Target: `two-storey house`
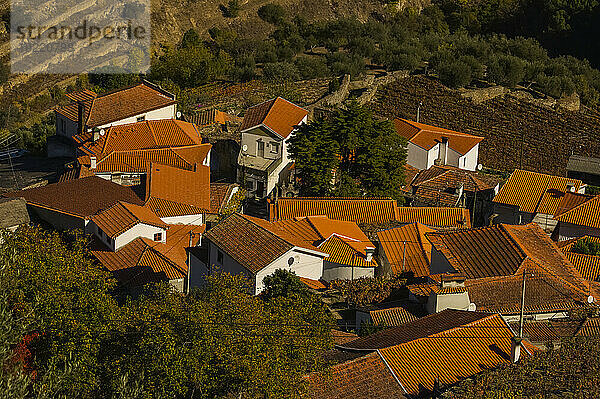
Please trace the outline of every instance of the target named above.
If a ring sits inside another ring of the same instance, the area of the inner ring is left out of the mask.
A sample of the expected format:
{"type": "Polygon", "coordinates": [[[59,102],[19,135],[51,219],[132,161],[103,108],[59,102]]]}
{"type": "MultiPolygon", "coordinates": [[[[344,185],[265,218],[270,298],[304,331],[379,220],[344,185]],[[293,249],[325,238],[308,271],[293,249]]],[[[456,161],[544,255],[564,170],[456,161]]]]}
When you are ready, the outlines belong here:
{"type": "Polygon", "coordinates": [[[251,107],[246,111],[241,128],[242,137],[241,142],[241,149],[238,159],[238,179],[254,198],[260,199],[277,194],[274,190],[280,185],[289,182],[292,162],[289,157],[287,140],[293,133],[297,126],[307,122],[308,116],[308,111],[282,98],[279,97],[251,107]]]}

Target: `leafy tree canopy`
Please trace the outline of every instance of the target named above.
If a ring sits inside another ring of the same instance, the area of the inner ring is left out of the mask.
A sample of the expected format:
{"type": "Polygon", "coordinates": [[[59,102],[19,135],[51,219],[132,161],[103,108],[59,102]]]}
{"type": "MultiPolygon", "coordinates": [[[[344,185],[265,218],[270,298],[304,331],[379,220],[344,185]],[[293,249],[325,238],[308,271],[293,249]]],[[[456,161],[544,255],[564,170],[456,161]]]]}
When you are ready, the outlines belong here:
{"type": "Polygon", "coordinates": [[[600,242],[595,241],[588,237],[578,241],[572,246],[571,251],[572,252],[589,255],[600,256],[600,242]]]}
{"type": "Polygon", "coordinates": [[[282,269],[278,269],[271,275],[269,275],[264,278],[263,283],[265,288],[261,295],[266,300],[281,297],[290,297],[291,295],[306,296],[310,294],[306,286],[295,273],[282,269]]]}
{"type": "Polygon", "coordinates": [[[313,196],[380,196],[398,199],[402,198],[400,189],[404,181],[404,169],[406,158],[406,140],[396,133],[390,121],[375,119],[371,110],[352,101],[345,109],[339,109],[326,119],[319,119],[302,126],[290,140],[290,151],[300,175],[301,184],[300,189],[302,195],[313,196]]]}

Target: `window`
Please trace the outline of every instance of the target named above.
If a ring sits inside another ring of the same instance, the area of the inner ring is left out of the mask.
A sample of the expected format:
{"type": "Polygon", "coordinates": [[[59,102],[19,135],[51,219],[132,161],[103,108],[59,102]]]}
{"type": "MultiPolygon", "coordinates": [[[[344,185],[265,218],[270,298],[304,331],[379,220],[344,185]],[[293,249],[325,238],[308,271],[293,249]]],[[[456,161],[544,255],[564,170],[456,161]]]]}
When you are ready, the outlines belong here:
{"type": "Polygon", "coordinates": [[[66,123],[64,119],[60,119],[60,129],[61,133],[65,134],[66,132],[66,123]]]}
{"type": "Polygon", "coordinates": [[[221,251],[217,251],[217,263],[222,264],[223,262],[223,253],[221,251]]]}
{"type": "Polygon", "coordinates": [[[144,115],[137,117],[137,122],[145,121],[146,120],[146,116],[144,115]]]}
{"type": "Polygon", "coordinates": [[[155,233],[154,236],[154,241],[157,242],[162,241],[162,233],[155,233]]]}
{"type": "Polygon", "coordinates": [[[257,148],[258,156],[260,157],[264,157],[265,142],[259,140],[258,142],[257,140],[257,148]]]}
{"type": "Polygon", "coordinates": [[[253,182],[252,180],[248,180],[246,183],[246,188],[250,191],[252,191],[254,188],[253,182]]]}
{"type": "Polygon", "coordinates": [[[279,151],[279,143],[273,142],[271,144],[271,152],[274,153],[278,153],[279,151]]]}

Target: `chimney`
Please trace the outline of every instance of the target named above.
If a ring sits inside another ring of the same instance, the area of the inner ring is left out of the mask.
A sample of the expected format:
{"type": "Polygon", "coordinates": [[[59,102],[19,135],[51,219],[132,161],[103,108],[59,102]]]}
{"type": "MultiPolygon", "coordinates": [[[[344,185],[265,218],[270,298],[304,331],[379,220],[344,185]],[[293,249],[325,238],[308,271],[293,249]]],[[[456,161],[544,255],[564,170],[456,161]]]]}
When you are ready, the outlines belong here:
{"type": "Polygon", "coordinates": [[[84,106],[83,102],[79,102],[77,103],[78,107],[78,117],[77,134],[82,134],[84,131],[84,106]]]}
{"type": "Polygon", "coordinates": [[[91,156],[93,157],[90,157],[90,169],[96,169],[97,163],[97,158],[95,156],[91,156]]]}
{"type": "Polygon", "coordinates": [[[92,140],[94,143],[99,140],[100,134],[100,133],[99,129],[94,129],[92,135],[92,140]]]}
{"type": "Polygon", "coordinates": [[[440,155],[439,157],[441,165],[446,165],[447,163],[447,155],[448,141],[448,137],[443,137],[441,138],[440,151],[440,155]]]}
{"type": "Polygon", "coordinates": [[[365,250],[366,256],[366,260],[367,262],[371,262],[374,254],[375,248],[373,247],[366,247],[365,250]]]}
{"type": "Polygon", "coordinates": [[[512,337],[511,340],[511,362],[514,363],[518,362],[520,357],[522,338],[518,337],[512,337]]]}

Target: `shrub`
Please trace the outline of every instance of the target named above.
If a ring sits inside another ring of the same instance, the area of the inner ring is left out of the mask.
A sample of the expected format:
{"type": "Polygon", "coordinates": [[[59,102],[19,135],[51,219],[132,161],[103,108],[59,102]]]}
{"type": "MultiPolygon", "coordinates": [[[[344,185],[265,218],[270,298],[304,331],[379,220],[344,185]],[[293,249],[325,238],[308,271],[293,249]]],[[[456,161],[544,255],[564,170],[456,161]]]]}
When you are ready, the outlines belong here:
{"type": "Polygon", "coordinates": [[[325,61],[320,57],[301,57],[296,59],[294,63],[299,72],[302,79],[308,79],[319,78],[329,76],[330,71],[325,61]]]}
{"type": "Polygon", "coordinates": [[[265,79],[272,82],[291,81],[298,80],[300,76],[298,70],[294,64],[287,62],[278,62],[276,63],[270,63],[264,64],[263,69],[263,74],[265,79]]]}
{"type": "Polygon", "coordinates": [[[405,286],[407,280],[397,276],[389,277],[368,277],[352,280],[335,280],[331,282],[331,288],[339,290],[348,303],[355,306],[364,306],[369,304],[382,302],[390,296],[393,291],[405,286]]]}
{"type": "Polygon", "coordinates": [[[181,41],[180,46],[182,48],[187,48],[197,46],[201,44],[201,39],[197,32],[193,29],[188,29],[184,34],[181,41]]]}
{"type": "Polygon", "coordinates": [[[472,78],[472,72],[470,66],[464,62],[460,61],[455,61],[455,62],[447,64],[442,65],[438,68],[438,72],[441,82],[447,86],[455,88],[463,87],[471,82],[472,78]]]}
{"type": "Polygon", "coordinates": [[[337,76],[348,74],[353,77],[356,77],[363,73],[365,69],[365,65],[364,60],[360,57],[356,55],[351,55],[341,52],[337,52],[332,55],[328,57],[328,64],[333,74],[337,76]]]}
{"type": "Polygon", "coordinates": [[[257,13],[259,17],[263,20],[267,22],[275,25],[279,24],[285,20],[286,15],[285,11],[282,6],[278,4],[268,3],[258,9],[257,13]]]}
{"type": "Polygon", "coordinates": [[[514,87],[524,79],[525,75],[525,67],[526,65],[524,61],[514,56],[500,56],[493,59],[488,66],[487,74],[489,79],[493,82],[510,87],[514,87]]]}
{"type": "Polygon", "coordinates": [[[571,252],[588,255],[600,256],[600,242],[594,241],[588,237],[580,240],[575,243],[571,248],[571,252]]]}
{"type": "Polygon", "coordinates": [[[227,7],[223,7],[224,9],[224,15],[227,17],[232,18],[236,18],[239,14],[241,7],[239,3],[239,0],[229,0],[227,7]]]}

